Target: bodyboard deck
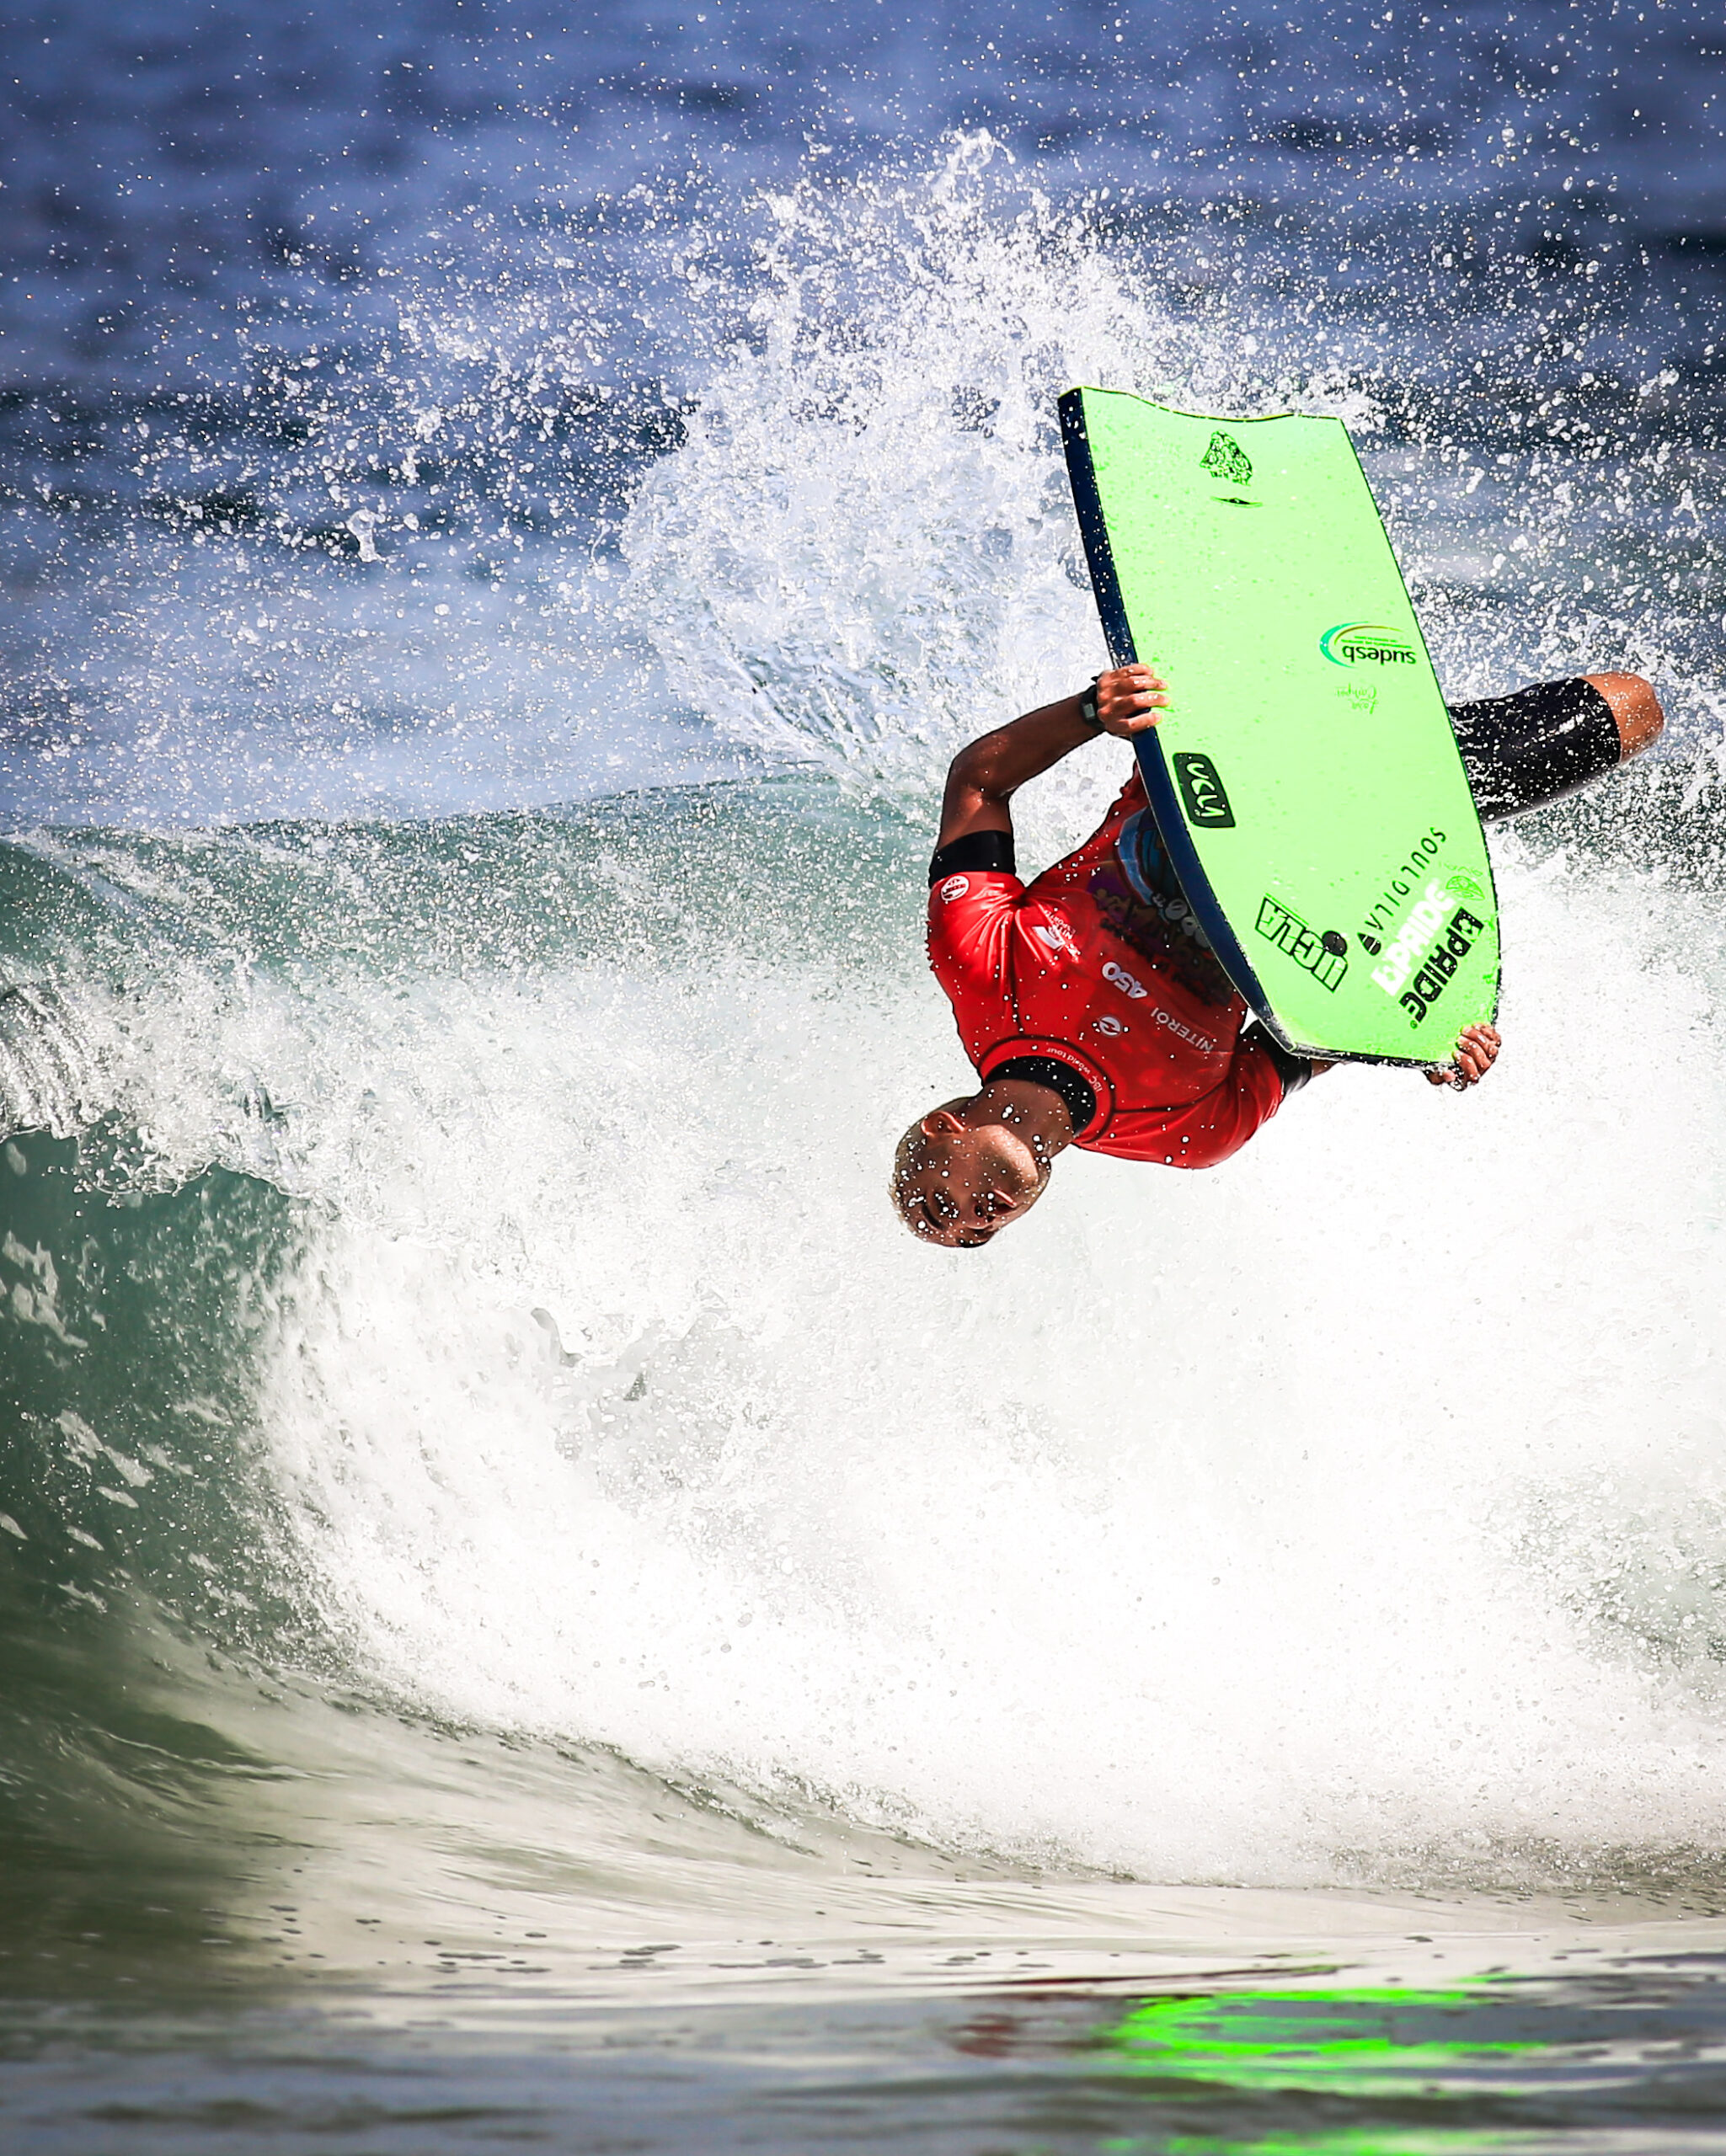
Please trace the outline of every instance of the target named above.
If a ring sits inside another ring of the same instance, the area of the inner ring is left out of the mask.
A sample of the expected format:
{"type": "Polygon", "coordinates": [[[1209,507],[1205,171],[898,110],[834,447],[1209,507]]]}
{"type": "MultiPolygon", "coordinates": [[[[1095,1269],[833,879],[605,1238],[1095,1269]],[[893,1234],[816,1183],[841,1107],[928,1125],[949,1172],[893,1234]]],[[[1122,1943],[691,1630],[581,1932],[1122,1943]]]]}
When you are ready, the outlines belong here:
{"type": "Polygon", "coordinates": [[[1112,662],[1150,664],[1168,680],[1172,709],[1135,744],[1156,824],[1189,904],[1241,995],[1283,1044],[1299,1054],[1420,1065],[1445,1061],[1462,1027],[1494,1017],[1499,976],[1499,916],[1489,856],[1448,715],[1400,573],[1357,456],[1340,420],[1290,414],[1241,421],[1180,413],[1119,392],[1076,387],[1060,399],[1063,434],[1082,537],[1112,662]]]}

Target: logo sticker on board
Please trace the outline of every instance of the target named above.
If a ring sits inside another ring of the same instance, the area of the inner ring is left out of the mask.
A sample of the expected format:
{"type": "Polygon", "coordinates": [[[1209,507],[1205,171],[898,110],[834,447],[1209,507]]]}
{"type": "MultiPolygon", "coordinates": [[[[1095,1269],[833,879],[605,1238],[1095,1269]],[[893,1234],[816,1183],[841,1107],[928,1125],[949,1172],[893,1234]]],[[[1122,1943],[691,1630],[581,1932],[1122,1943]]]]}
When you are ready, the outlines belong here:
{"type": "Polygon", "coordinates": [[[1269,895],[1264,896],[1255,925],[1258,934],[1289,956],[1328,991],[1334,993],[1347,973],[1346,941],[1338,931],[1314,931],[1301,918],[1269,895]]]}
{"type": "Polygon", "coordinates": [[[1350,668],[1365,664],[1381,666],[1415,666],[1419,663],[1414,646],[1404,634],[1386,625],[1356,622],[1333,625],[1319,639],[1319,650],[1329,662],[1339,667],[1350,668]]]}
{"type": "Polygon", "coordinates": [[[1214,431],[1201,462],[1202,467],[1220,480],[1232,485],[1245,486],[1251,483],[1254,467],[1236,439],[1223,430],[1214,431]]]}
{"type": "MultiPolygon", "coordinates": [[[[1430,1008],[1442,995],[1478,937],[1485,933],[1485,924],[1466,908],[1457,908],[1446,922],[1440,922],[1437,935],[1421,957],[1421,961],[1398,999],[1403,1008],[1409,1011],[1411,1026],[1421,1025],[1430,1008]]],[[[1382,986],[1386,967],[1374,969],[1373,979],[1382,986]]]]}
{"type": "Polygon", "coordinates": [[[1198,828],[1234,829],[1236,821],[1229,798],[1212,759],[1207,755],[1196,752],[1178,752],[1173,758],[1173,772],[1189,822],[1198,828]]]}
{"type": "MultiPolygon", "coordinates": [[[[1371,978],[1387,995],[1397,995],[1419,964],[1436,934],[1445,926],[1445,916],[1454,910],[1454,896],[1435,877],[1415,901],[1371,978]]],[[[1481,931],[1479,920],[1465,910],[1456,910],[1456,921],[1472,924],[1474,934],[1481,931]]],[[[1464,957],[1472,937],[1465,934],[1463,942],[1451,938],[1455,958],[1464,957]]]]}

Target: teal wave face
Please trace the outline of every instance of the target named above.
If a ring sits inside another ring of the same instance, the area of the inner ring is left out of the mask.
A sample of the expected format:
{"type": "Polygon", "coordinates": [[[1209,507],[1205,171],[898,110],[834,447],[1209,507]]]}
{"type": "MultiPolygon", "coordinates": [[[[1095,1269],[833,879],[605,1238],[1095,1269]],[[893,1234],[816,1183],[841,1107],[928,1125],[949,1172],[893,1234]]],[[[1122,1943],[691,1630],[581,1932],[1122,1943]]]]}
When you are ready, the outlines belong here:
{"type": "MultiPolygon", "coordinates": [[[[1612,1652],[1717,1666],[1718,1523],[1685,1513],[1682,1577],[1654,1525],[1634,1540],[1583,1438],[1560,1458],[1579,1494],[1538,1510],[1484,1433],[1456,1479],[1502,1502],[1505,1550],[1459,1517],[1443,1548],[1400,1500],[1434,1443],[1416,1381],[1436,1339],[1461,1369],[1480,1367],[1475,1307],[1437,1299],[1407,1351],[1412,1426],[1388,1470],[1379,1426],[1315,1418],[1301,1438],[1325,1465],[1290,1476],[1275,1536],[1247,1510],[1226,1528],[1281,1606],[1326,1608],[1324,1628],[1266,1621],[1189,1547],[1216,1532],[1168,1469],[1194,1430],[1257,1490],[1267,1460],[1257,1416],[1213,1406],[1210,1375],[1226,1357],[1256,1400],[1324,1332],[1328,1294],[1381,1293],[1381,1228],[1435,1203],[1426,1153],[1403,1176],[1343,1178],[1353,1274],[1274,1281],[1295,1323],[1262,1349],[1213,1317],[1216,1281],[1265,1280],[1267,1228],[1219,1200],[1149,1321],[1133,1266],[1090,1267],[1094,1238],[1151,1262],[1166,1182],[1070,1178],[1054,1237],[997,1270],[908,1274],[881,1218],[881,1166],[906,1116],[958,1088],[963,1059],[919,947],[927,831],[818,782],[788,781],[421,826],[270,826],[174,837],[60,833],[0,848],[0,1083],[18,1161],[0,1166],[0,1334],[8,1412],[0,1542],[52,1636],[76,1637],[31,1712],[74,1726],[99,1692],[90,1666],[148,1609],[216,1653],[284,1654],[478,1721],[520,1716],[640,1758],[765,1760],[829,1791],[912,1788],[931,1820],[982,1819],[1002,1849],[1047,1815],[1084,1852],[1125,1850],[1142,1872],[1307,1864],[1323,1833],[1387,1865],[1467,1822],[1469,1883],[1526,1857],[1472,1822],[1515,1835],[1503,1764],[1568,1790],[1573,1721],[1606,1793],[1563,1849],[1525,1859],[1542,1876],[1591,1860],[1664,1727],[1604,1739],[1589,1720],[1616,1678],[1507,1618],[1540,1596],[1555,1637],[1594,1624],[1612,1652]],[[1397,1790],[1392,1830],[1325,1806],[1327,1764],[1267,1737],[1261,1701],[1217,1710],[1217,1684],[1251,1647],[1322,1699],[1326,1735],[1397,1790]],[[1166,1441],[1162,1397],[1125,1399],[1111,1343],[1146,1325],[1190,1422],[1166,1441]],[[1391,1611],[1425,1660],[1363,1677],[1391,1611]],[[1429,1694],[1480,1726],[1456,1754],[1431,1737],[1429,1694]],[[1321,1817],[1292,1854],[1264,1822],[1300,1802],[1321,1817]],[[1509,1656],[1523,1698],[1558,1697],[1566,1713],[1531,1725],[1501,1681],[1509,1656]],[[1164,1769],[1161,1735],[1188,1718],[1195,1766],[1164,1769]],[[1100,1458],[1097,1431],[1143,1432],[1143,1456],[1100,1458]],[[1047,1614],[1076,1578],[1093,1599],[1071,1619],[1047,1614]],[[1459,1551],[1476,1588],[1466,1625],[1456,1620],[1459,1551]],[[1619,1566],[1607,1608],[1590,1535],[1619,1566]],[[1026,1568],[1008,1592],[991,1569],[1005,1548],[1026,1568]],[[1004,1606],[1014,1654],[992,1653],[1004,1606]]],[[[1569,1196],[1537,1156],[1499,1197],[1527,1229],[1520,1248],[1476,1259],[1480,1292],[1510,1297],[1532,1246],[1559,1268],[1603,1203],[1659,1188],[1681,1220],[1689,1186],[1630,1134],[1617,1185],[1569,1196]]],[[[1679,1278],[1650,1265],[1627,1283],[1638,1324],[1687,1339],[1718,1284],[1700,1260],[1679,1278]]],[[[1716,1780],[1697,1770],[1625,1830],[1638,1846],[1701,1838],[1716,1780]]],[[[1643,1003],[1646,913],[1619,944],[1596,920],[1612,979],[1652,1041],[1693,1020],[1643,1003]]],[[[1536,1342],[1492,1373],[1503,1417],[1537,1426],[1552,1390],[1536,1342]]],[[[1314,1129],[1291,1114],[1280,1143],[1297,1167],[1314,1129]]],[[[1600,1379],[1641,1403],[1637,1364],[1600,1379]]],[[[27,1801],[51,1817],[61,1785],[45,1777],[27,1801]]],[[[1567,931],[1591,899],[1580,878],[1565,893],[1567,931]]]]}

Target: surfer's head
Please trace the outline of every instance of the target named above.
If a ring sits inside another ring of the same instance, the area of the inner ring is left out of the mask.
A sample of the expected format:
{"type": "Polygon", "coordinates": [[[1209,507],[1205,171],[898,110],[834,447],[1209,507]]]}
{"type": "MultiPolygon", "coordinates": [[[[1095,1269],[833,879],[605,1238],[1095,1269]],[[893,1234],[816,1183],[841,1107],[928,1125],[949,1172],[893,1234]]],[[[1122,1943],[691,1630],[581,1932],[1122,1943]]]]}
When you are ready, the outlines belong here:
{"type": "Polygon", "coordinates": [[[925,1116],[906,1130],[896,1150],[890,1188],[892,1201],[901,1221],[922,1241],[949,1248],[979,1247],[1029,1209],[1047,1186],[1051,1164],[1047,1150],[1002,1121],[985,1105],[985,1094],[947,1102],[925,1116]]]}

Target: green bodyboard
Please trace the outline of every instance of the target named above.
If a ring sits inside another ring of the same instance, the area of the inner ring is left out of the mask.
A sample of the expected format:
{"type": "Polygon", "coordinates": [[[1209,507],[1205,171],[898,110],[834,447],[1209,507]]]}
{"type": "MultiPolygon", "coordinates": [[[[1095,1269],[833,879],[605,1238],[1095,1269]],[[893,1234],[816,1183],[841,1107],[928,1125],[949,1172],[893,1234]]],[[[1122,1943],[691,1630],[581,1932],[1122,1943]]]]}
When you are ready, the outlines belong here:
{"type": "Polygon", "coordinates": [[[1060,399],[1064,438],[1082,533],[1113,663],[1151,664],[1168,680],[1172,709],[1135,743],[1156,824],[1188,900],[1241,995],[1287,1049],[1307,1054],[1422,1065],[1447,1061],[1461,1029],[1495,1017],[1499,972],[1497,901],[1488,850],[1452,728],[1402,577],[1355,453],[1340,420],[1294,415],[1233,421],[1173,411],[1124,393],[1077,387],[1060,399]]]}

